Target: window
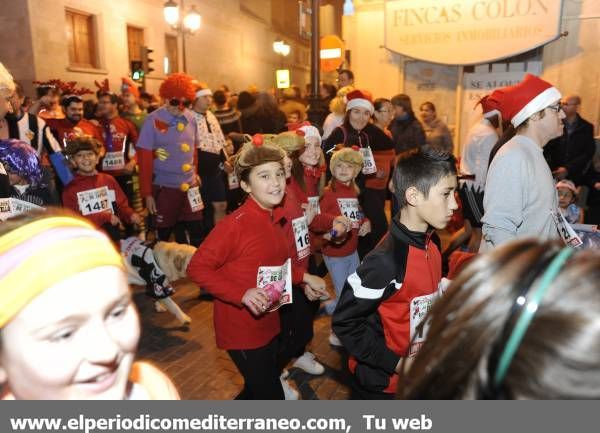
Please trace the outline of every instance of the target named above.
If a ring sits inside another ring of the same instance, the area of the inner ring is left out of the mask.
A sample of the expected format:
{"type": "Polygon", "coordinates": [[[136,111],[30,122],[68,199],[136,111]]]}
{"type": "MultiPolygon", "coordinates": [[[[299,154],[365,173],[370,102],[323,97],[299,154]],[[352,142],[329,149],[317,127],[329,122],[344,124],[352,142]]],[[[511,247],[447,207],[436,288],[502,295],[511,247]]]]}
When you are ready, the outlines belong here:
{"type": "Polygon", "coordinates": [[[77,12],[70,10],[66,10],[67,34],[67,39],[69,47],[69,61],[71,66],[79,67],[96,68],[98,67],[96,44],[95,20],[93,15],[77,12]]]}
{"type": "Polygon", "coordinates": [[[165,49],[166,57],[165,55],[164,73],[169,74],[175,72],[179,72],[178,63],[178,43],[177,36],[167,34],[165,37],[165,49]]]}
{"type": "Polygon", "coordinates": [[[144,44],[144,29],[127,25],[127,36],[128,48],[129,62],[134,61],[141,61],[141,49],[144,44]]]}

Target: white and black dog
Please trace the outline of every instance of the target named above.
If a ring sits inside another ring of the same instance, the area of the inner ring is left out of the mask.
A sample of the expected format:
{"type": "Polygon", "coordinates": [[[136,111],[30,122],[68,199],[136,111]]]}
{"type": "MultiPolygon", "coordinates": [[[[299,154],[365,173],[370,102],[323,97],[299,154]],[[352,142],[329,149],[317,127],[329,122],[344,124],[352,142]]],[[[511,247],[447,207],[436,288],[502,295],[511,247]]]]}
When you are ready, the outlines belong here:
{"type": "Polygon", "coordinates": [[[168,242],[145,242],[135,237],[130,237],[121,241],[121,252],[128,271],[128,280],[130,284],[144,285],[148,295],[156,299],[155,306],[157,311],[169,311],[183,324],[191,324],[191,318],[172,300],[171,296],[174,292],[171,282],[186,277],[186,270],[190,260],[197,248],[187,245],[168,242]]]}

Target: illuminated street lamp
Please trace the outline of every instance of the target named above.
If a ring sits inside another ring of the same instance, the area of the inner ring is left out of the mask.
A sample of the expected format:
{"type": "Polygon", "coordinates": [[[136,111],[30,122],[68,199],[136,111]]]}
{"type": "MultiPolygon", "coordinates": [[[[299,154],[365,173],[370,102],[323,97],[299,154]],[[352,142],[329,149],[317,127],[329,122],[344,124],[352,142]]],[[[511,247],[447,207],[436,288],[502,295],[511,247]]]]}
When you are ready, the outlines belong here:
{"type": "MultiPolygon", "coordinates": [[[[192,35],[201,28],[201,16],[196,10],[194,4],[181,20],[179,6],[174,0],[169,0],[164,4],[163,11],[165,20],[182,38],[183,70],[187,73],[187,64],[185,44],[186,33],[192,35]]],[[[181,0],[181,9],[185,10],[184,0],[181,0]]]]}
{"type": "Polygon", "coordinates": [[[273,48],[274,52],[284,57],[288,55],[289,55],[291,49],[290,45],[286,44],[285,42],[281,40],[282,41],[275,41],[273,44],[273,48]]]}
{"type": "Polygon", "coordinates": [[[354,15],[354,8],[353,1],[351,0],[345,0],[343,6],[343,15],[346,16],[350,16],[354,15]]]}

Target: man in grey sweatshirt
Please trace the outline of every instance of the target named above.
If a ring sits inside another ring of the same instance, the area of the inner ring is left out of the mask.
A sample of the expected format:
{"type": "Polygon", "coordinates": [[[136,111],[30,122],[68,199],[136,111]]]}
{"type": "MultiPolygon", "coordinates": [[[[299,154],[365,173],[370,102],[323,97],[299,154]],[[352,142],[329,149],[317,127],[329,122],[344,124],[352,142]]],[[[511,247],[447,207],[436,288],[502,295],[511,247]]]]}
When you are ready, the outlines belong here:
{"type": "Polygon", "coordinates": [[[548,141],[562,134],[564,114],[561,109],[560,102],[561,95],[556,88],[535,76],[528,74],[521,83],[500,90],[498,95],[500,110],[504,119],[509,119],[516,130],[516,135],[499,150],[489,168],[484,198],[483,235],[481,250],[484,251],[516,238],[533,237],[540,239],[558,238],[558,230],[551,213],[558,209],[558,200],[551,172],[544,158],[542,149],[548,141]]]}

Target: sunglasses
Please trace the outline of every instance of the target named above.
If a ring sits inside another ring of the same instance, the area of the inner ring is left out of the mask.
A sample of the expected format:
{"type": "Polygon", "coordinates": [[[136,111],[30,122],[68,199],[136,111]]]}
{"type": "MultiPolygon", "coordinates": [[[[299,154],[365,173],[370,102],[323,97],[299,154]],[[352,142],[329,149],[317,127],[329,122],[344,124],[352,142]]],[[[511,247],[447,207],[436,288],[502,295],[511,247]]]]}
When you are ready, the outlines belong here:
{"type": "Polygon", "coordinates": [[[173,98],[169,100],[169,105],[174,107],[178,107],[185,106],[189,105],[189,101],[185,99],[184,99],[173,98]]]}

